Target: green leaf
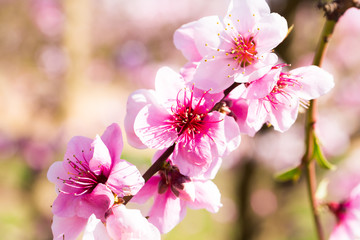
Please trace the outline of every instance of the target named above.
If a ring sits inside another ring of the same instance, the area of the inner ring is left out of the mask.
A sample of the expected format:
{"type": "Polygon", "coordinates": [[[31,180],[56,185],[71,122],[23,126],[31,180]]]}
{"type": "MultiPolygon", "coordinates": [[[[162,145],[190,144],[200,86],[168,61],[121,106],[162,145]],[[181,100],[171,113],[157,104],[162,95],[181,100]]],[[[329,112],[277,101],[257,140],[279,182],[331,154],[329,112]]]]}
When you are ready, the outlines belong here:
{"type": "Polygon", "coordinates": [[[314,135],[314,147],[313,158],[316,160],[320,167],[330,170],[334,170],[336,167],[336,166],[332,164],[327,160],[323,154],[323,153],[320,146],[319,139],[314,135]]]}
{"type": "Polygon", "coordinates": [[[276,175],[275,178],[277,180],[282,182],[291,181],[297,181],[301,175],[301,166],[299,166],[285,171],[276,175]]]}

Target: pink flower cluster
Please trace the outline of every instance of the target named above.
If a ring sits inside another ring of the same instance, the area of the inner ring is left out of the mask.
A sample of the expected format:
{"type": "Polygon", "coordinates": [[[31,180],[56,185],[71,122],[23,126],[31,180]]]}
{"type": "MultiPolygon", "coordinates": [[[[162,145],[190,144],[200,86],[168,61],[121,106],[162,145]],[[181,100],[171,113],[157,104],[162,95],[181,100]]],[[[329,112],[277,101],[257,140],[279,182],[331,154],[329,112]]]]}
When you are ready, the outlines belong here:
{"type": "Polygon", "coordinates": [[[135,166],[120,158],[123,145],[121,130],[117,124],[113,124],[106,129],[102,136],[97,136],[94,140],[84,137],[73,137],[69,142],[63,162],[55,162],[50,168],[48,172],[48,179],[55,184],[58,195],[52,206],[52,210],[54,214],[52,228],[54,239],[76,239],[79,234],[85,229],[85,236],[90,235],[95,237],[95,239],[105,239],[106,235],[114,239],[131,239],[127,236],[138,236],[138,239],[160,239],[159,231],[142,216],[138,210],[127,209],[122,203],[125,196],[135,195],[144,184],[144,180],[135,166]],[[106,223],[106,231],[104,225],[101,223],[106,223]]]}
{"type": "Polygon", "coordinates": [[[59,193],[52,207],[54,215],[53,227],[54,239],[74,239],[84,230],[84,238],[92,239],[100,236],[115,239],[160,239],[160,233],[167,233],[185,217],[187,207],[217,212],[221,206],[219,190],[212,181],[220,167],[223,158],[239,146],[242,132],[252,136],[266,123],[272,124],[275,130],[283,132],[290,128],[297,116],[299,105],[307,107],[307,101],[318,97],[329,91],[334,85],[331,75],[318,67],[308,66],[288,71],[283,69],[289,65],[277,62],[278,58],[273,49],[286,37],[288,29],[286,20],[277,14],[271,12],[265,0],[232,0],[225,18],[221,19],[216,16],[207,17],[184,25],[174,33],[174,44],[189,61],[178,73],[167,67],[161,68],[157,73],[154,90],[140,89],[131,94],[128,99],[125,126],[128,142],[132,147],[158,149],[153,161],[158,161],[160,155],[171,147],[174,149],[162,164],[160,170],[145,183],[136,167],[125,161],[120,159],[122,144],[121,132],[116,124],[111,125],[101,137],[97,136],[94,140],[82,137],[74,137],[70,142],[63,162],[54,163],[48,173],[48,179],[56,184],[59,193]],[[124,204],[127,196],[135,196],[132,200],[141,204],[154,196],[154,203],[148,214],[148,220],[141,215],[138,210],[127,209],[124,204]]]}

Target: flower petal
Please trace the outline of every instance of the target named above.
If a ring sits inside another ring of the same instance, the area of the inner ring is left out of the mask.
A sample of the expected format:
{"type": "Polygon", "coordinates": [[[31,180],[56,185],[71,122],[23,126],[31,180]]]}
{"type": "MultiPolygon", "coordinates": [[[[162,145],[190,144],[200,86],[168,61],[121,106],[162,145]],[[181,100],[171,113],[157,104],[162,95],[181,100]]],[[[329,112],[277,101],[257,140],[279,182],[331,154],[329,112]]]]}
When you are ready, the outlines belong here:
{"type": "MultiPolygon", "coordinates": [[[[213,55],[216,57],[207,61],[201,61],[198,66],[197,70],[194,76],[193,82],[195,83],[196,87],[204,90],[208,90],[212,87],[213,93],[217,93],[221,92],[230,86],[234,81],[232,77],[235,71],[231,69],[234,62],[232,58],[225,58],[220,55],[213,55]],[[230,66],[227,65],[230,64],[230,66]],[[213,70],[216,69],[216,71],[213,70]]],[[[211,56],[208,58],[212,58],[211,56]]]]}
{"type": "Polygon", "coordinates": [[[301,89],[297,90],[296,95],[301,98],[308,100],[317,98],[323,95],[331,90],[334,86],[334,81],[332,75],[326,71],[316,66],[310,66],[297,68],[289,72],[291,75],[300,76],[300,80],[299,80],[302,85],[301,89]]]}
{"type": "Polygon", "coordinates": [[[110,240],[110,238],[107,232],[106,228],[99,218],[98,220],[94,214],[89,218],[84,231],[83,238],[81,239],[86,240],[110,240]]]}
{"type": "Polygon", "coordinates": [[[206,179],[214,179],[217,173],[221,166],[222,162],[222,158],[218,157],[214,157],[212,160],[210,165],[207,170],[206,170],[202,176],[197,176],[197,178],[206,179]]]}
{"type": "Polygon", "coordinates": [[[179,198],[185,201],[194,201],[195,199],[195,187],[193,182],[191,181],[183,183],[184,189],[179,191],[181,192],[180,193],[179,198]]]}
{"type": "Polygon", "coordinates": [[[262,77],[269,72],[278,59],[277,55],[274,53],[265,53],[259,56],[259,60],[255,63],[246,67],[244,74],[238,74],[234,76],[234,80],[235,82],[244,83],[249,83],[258,79],[262,77]]]}
{"type": "Polygon", "coordinates": [[[107,186],[120,197],[123,197],[129,195],[135,195],[141,189],[144,184],[144,180],[141,175],[137,168],[133,165],[121,159],[119,159],[114,162],[108,179],[106,183],[107,186]]]}
{"type": "Polygon", "coordinates": [[[181,75],[170,68],[168,67],[163,67],[158,70],[155,81],[155,88],[156,96],[160,99],[162,103],[164,103],[168,106],[168,102],[173,103],[176,99],[176,97],[180,90],[184,88],[185,86],[185,81],[181,75]]]}
{"type": "Polygon", "coordinates": [[[155,92],[152,90],[139,89],[131,94],[128,98],[127,103],[126,114],[124,122],[125,131],[127,136],[127,140],[130,145],[136,148],[142,149],[147,147],[141,141],[135,133],[134,128],[134,123],[137,116],[140,110],[145,106],[150,103],[154,103],[157,101],[155,96],[155,92]]]}
{"type": "Polygon", "coordinates": [[[147,105],[141,110],[135,120],[134,127],[136,134],[139,138],[146,146],[150,148],[161,149],[166,148],[172,145],[177,138],[177,134],[176,130],[171,128],[171,127],[167,122],[171,116],[165,109],[154,105],[147,105]]]}
{"type": "Polygon", "coordinates": [[[175,32],[174,37],[174,42],[177,49],[181,50],[184,55],[188,60],[192,62],[196,62],[200,61],[203,57],[216,51],[217,48],[220,44],[221,40],[218,35],[218,33],[221,33],[225,30],[218,16],[208,16],[202,18],[197,21],[191,22],[182,26],[175,32]]]}
{"type": "Polygon", "coordinates": [[[107,147],[99,136],[97,135],[95,139],[92,143],[91,145],[93,148],[93,156],[91,160],[89,162],[89,166],[92,171],[98,175],[103,174],[106,176],[109,174],[112,162],[109,151],[107,147]]]}
{"type": "Polygon", "coordinates": [[[111,209],[111,212],[108,216],[106,220],[106,226],[108,233],[112,239],[117,240],[139,239],[144,240],[161,240],[160,234],[158,229],[151,224],[142,216],[140,211],[136,209],[128,209],[123,205],[117,205],[111,209]]]}
{"type": "Polygon", "coordinates": [[[194,98],[197,100],[193,101],[193,109],[200,102],[202,103],[198,106],[198,110],[200,108],[204,110],[204,112],[209,112],[209,110],[213,108],[216,103],[220,101],[223,97],[224,96],[223,92],[215,93],[214,94],[212,90],[208,91],[209,92],[196,88],[196,86],[195,84],[193,90],[194,98]]]}
{"type": "Polygon", "coordinates": [[[186,83],[190,82],[193,78],[193,77],[196,72],[196,70],[198,65],[197,61],[196,63],[192,62],[187,62],[180,70],[180,74],[184,79],[186,83]]]}
{"type": "Polygon", "coordinates": [[[220,44],[221,40],[217,34],[224,32],[224,27],[218,16],[208,16],[200,19],[194,24],[194,28],[195,43],[198,51],[202,57],[210,54],[211,55],[216,52],[216,50],[220,44]]]}
{"type": "Polygon", "coordinates": [[[354,238],[354,233],[353,235],[352,230],[349,225],[345,223],[340,223],[342,224],[337,224],[333,230],[329,238],[329,240],[353,240],[357,238],[354,238]]]}
{"type": "Polygon", "coordinates": [[[256,134],[257,130],[253,125],[249,124],[248,117],[248,111],[249,105],[247,100],[239,98],[240,99],[230,100],[232,101],[232,105],[230,109],[235,116],[236,121],[239,127],[240,133],[248,134],[248,135],[253,137],[256,134]]]}
{"type": "Polygon", "coordinates": [[[88,220],[88,219],[75,216],[70,218],[64,218],[54,215],[52,224],[51,228],[53,233],[53,239],[56,240],[64,240],[62,239],[71,240],[75,240],[80,234],[84,228],[88,220]]]}
{"type": "Polygon", "coordinates": [[[252,30],[256,22],[263,16],[270,14],[270,9],[268,5],[265,0],[231,0],[229,6],[227,15],[224,20],[225,23],[232,19],[240,20],[237,22],[236,29],[241,33],[247,32],[248,30],[252,30]]]}
{"type": "Polygon", "coordinates": [[[276,13],[271,13],[271,14],[263,17],[257,22],[256,26],[257,30],[256,41],[256,48],[259,53],[269,52],[282,42],[286,36],[288,32],[288,27],[287,22],[285,18],[276,13]]]}
{"type": "Polygon", "coordinates": [[[210,143],[211,140],[206,136],[202,137],[196,137],[191,141],[185,142],[181,142],[176,145],[173,153],[170,157],[172,161],[179,169],[180,173],[184,175],[189,177],[196,176],[203,173],[207,171],[210,165],[213,158],[212,155],[212,151],[210,143]]]}
{"type": "Polygon", "coordinates": [[[134,202],[141,204],[145,203],[148,199],[152,197],[157,193],[159,181],[162,179],[158,176],[154,176],[150,178],[145,184],[132,199],[131,201],[134,202]]]}
{"type": "Polygon", "coordinates": [[[68,174],[65,170],[63,164],[63,162],[59,161],[55,162],[50,166],[50,167],[47,173],[47,177],[49,181],[55,184],[56,188],[56,192],[59,193],[59,189],[62,189],[64,184],[62,179],[66,179],[68,178],[68,174]]]}
{"type": "Polygon", "coordinates": [[[286,99],[280,100],[280,103],[276,105],[276,109],[272,108],[267,118],[268,121],[273,125],[274,129],[278,131],[283,132],[287,130],[292,126],[296,119],[298,114],[299,103],[297,99],[294,97],[290,97],[290,99],[286,99]]]}
{"type": "Polygon", "coordinates": [[[248,125],[256,132],[261,128],[266,121],[268,114],[268,110],[266,109],[271,109],[271,105],[268,101],[264,100],[255,99],[253,100],[249,100],[248,103],[249,104],[248,111],[248,115],[246,120],[248,125]]]}
{"type": "Polygon", "coordinates": [[[195,32],[194,28],[198,21],[194,21],[184,25],[175,31],[174,36],[174,43],[176,48],[180,50],[187,59],[192,62],[195,61],[199,61],[203,58],[202,57],[198,51],[196,46],[195,39],[195,32]]]}
{"type": "Polygon", "coordinates": [[[221,196],[220,192],[217,187],[213,182],[208,180],[209,181],[194,181],[195,189],[196,192],[195,197],[195,201],[193,202],[188,202],[188,207],[192,208],[193,209],[200,209],[204,208],[210,212],[214,213],[217,212],[222,205],[220,200],[221,196]]]}
{"type": "Polygon", "coordinates": [[[105,216],[105,212],[114,204],[114,197],[110,189],[103,184],[99,183],[91,193],[87,194],[80,198],[80,200],[77,205],[76,210],[76,214],[81,217],[85,218],[89,218],[94,213],[96,217],[102,220],[105,216]]]}
{"type": "Polygon", "coordinates": [[[89,138],[81,136],[74,136],[69,142],[67,146],[67,149],[64,158],[63,165],[66,172],[74,173],[78,173],[68,164],[68,161],[73,161],[71,162],[77,163],[78,159],[80,161],[88,161],[92,158],[93,152],[94,151],[90,151],[93,140],[89,138]]]}
{"type": "Polygon", "coordinates": [[[233,117],[225,116],[223,122],[226,146],[226,151],[221,155],[223,156],[227,155],[238,147],[240,144],[241,139],[239,127],[233,117]]]}
{"type": "Polygon", "coordinates": [[[67,218],[75,216],[76,212],[76,208],[80,199],[71,194],[59,193],[59,194],[52,205],[52,210],[53,214],[58,216],[60,217],[67,218]]]}
{"type": "Polygon", "coordinates": [[[186,205],[184,201],[177,197],[169,190],[166,193],[158,195],[157,196],[154,201],[154,203],[149,213],[149,222],[155,225],[159,230],[162,234],[168,232],[172,229],[185,217],[186,211],[186,205]]]}
{"type": "Polygon", "coordinates": [[[277,69],[270,70],[267,74],[266,74],[262,77],[251,82],[247,88],[245,90],[241,96],[241,98],[252,99],[258,99],[266,97],[272,90],[276,84],[279,79],[280,74],[281,72],[281,68],[277,69]]]}
{"type": "MultiPolygon", "coordinates": [[[[214,158],[216,156],[222,157],[226,155],[231,151],[238,147],[241,138],[239,128],[235,121],[233,117],[230,117],[226,115],[216,111],[215,111],[208,114],[207,118],[203,119],[209,122],[209,130],[207,134],[210,139],[208,140],[213,153],[214,158]]],[[[207,141],[204,138],[203,141],[207,141]]]]}
{"type": "Polygon", "coordinates": [[[107,128],[101,137],[101,139],[106,146],[110,154],[110,158],[113,160],[121,159],[120,158],[123,147],[123,144],[122,133],[120,128],[118,124],[114,123],[107,127],[107,128]]]}

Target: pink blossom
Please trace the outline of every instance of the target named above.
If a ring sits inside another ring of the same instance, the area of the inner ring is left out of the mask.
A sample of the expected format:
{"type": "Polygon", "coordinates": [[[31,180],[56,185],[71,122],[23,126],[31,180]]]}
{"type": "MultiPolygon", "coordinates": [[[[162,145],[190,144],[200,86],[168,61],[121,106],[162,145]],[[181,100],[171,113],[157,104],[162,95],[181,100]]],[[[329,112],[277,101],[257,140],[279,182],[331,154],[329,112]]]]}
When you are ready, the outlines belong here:
{"type": "Polygon", "coordinates": [[[73,137],[68,144],[67,150],[65,154],[64,161],[55,162],[50,168],[47,175],[49,180],[56,184],[58,195],[52,206],[52,210],[57,220],[64,224],[63,228],[74,228],[73,232],[80,232],[83,227],[80,223],[73,226],[67,226],[68,222],[59,219],[77,219],[82,218],[82,222],[86,221],[93,214],[99,219],[103,220],[105,216],[105,212],[112,206],[117,198],[121,198],[128,195],[134,195],[143,186],[144,181],[136,167],[120,158],[123,145],[121,130],[117,124],[113,124],[109,126],[101,137],[97,136],[94,140],[81,136],[73,137]]]}
{"type": "MultiPolygon", "coordinates": [[[[276,65],[264,76],[248,84],[240,96],[246,98],[248,106],[246,119],[245,120],[248,128],[253,129],[257,131],[261,128],[263,124],[267,122],[273,125],[275,130],[282,132],[287,131],[295,121],[298,113],[299,105],[307,106],[309,100],[317,98],[331,90],[334,85],[333,76],[322,69],[315,66],[310,66],[298,68],[288,72],[282,72],[282,65],[276,65]],[[271,89],[268,94],[264,97],[264,89],[271,89]]],[[[236,105],[229,109],[233,112],[239,112],[236,105]]]]}
{"type": "Polygon", "coordinates": [[[159,240],[161,239],[159,231],[155,226],[148,222],[148,220],[142,216],[139,210],[133,209],[127,209],[124,205],[120,204],[115,206],[107,213],[106,224],[106,228],[109,235],[113,240],[127,240],[131,239],[146,240],[159,240]]]}
{"type": "Polygon", "coordinates": [[[234,82],[250,82],[262,76],[271,69],[277,60],[277,55],[271,52],[285,37],[288,30],[286,20],[276,13],[270,13],[270,9],[265,0],[232,0],[226,16],[222,21],[216,16],[205,17],[197,21],[186,24],[176,31],[174,35],[174,41],[175,45],[184,55],[191,62],[200,62],[193,80],[200,89],[206,90],[210,87],[216,92],[220,92],[227,88],[234,82]]]}
{"type": "Polygon", "coordinates": [[[337,223],[332,232],[330,236],[329,240],[352,240],[360,238],[360,230],[359,226],[360,222],[360,184],[352,190],[349,196],[346,200],[339,203],[333,202],[327,204],[329,208],[335,215],[337,219],[337,223]]]}
{"type": "Polygon", "coordinates": [[[179,223],[186,216],[186,208],[189,207],[195,209],[205,209],[211,212],[217,212],[222,205],[220,202],[220,193],[217,187],[212,181],[198,178],[191,178],[181,174],[176,166],[172,165],[170,160],[166,164],[165,169],[161,170],[157,176],[153,176],[144,186],[132,200],[139,203],[145,203],[150,197],[154,196],[154,203],[148,214],[149,216],[149,221],[159,229],[161,233],[167,233],[179,223]]]}
{"type": "Polygon", "coordinates": [[[164,67],[159,70],[156,77],[155,90],[139,90],[130,95],[127,105],[127,114],[125,120],[125,127],[129,143],[135,147],[142,148],[165,149],[176,143],[175,149],[172,155],[173,163],[179,167],[181,173],[188,176],[192,176],[205,173],[213,166],[212,162],[234,150],[240,143],[239,129],[233,118],[219,112],[211,110],[216,102],[220,100],[223,94],[210,94],[210,90],[204,92],[187,83],[181,75],[168,68],[164,67]]]}

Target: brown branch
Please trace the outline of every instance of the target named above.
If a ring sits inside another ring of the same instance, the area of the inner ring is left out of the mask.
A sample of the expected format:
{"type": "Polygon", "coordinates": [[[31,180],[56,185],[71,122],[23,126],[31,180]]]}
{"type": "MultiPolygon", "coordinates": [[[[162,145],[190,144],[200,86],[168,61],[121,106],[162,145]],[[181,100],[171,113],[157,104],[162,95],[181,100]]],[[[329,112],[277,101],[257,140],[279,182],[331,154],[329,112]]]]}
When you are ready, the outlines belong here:
{"type": "MultiPolygon", "coordinates": [[[[317,236],[319,240],[323,240],[325,239],[322,226],[320,220],[317,201],[315,197],[316,185],[316,178],[315,163],[313,160],[314,153],[315,127],[317,119],[317,100],[313,98],[310,102],[307,114],[305,126],[306,129],[305,134],[305,147],[306,145],[305,153],[302,159],[302,165],[305,166],[305,170],[307,177],[307,185],[312,212],[313,217],[315,225],[317,236]]],[[[324,26],[313,61],[313,65],[321,67],[328,45],[328,43],[333,33],[337,21],[331,20],[327,20],[324,26]]]]}

